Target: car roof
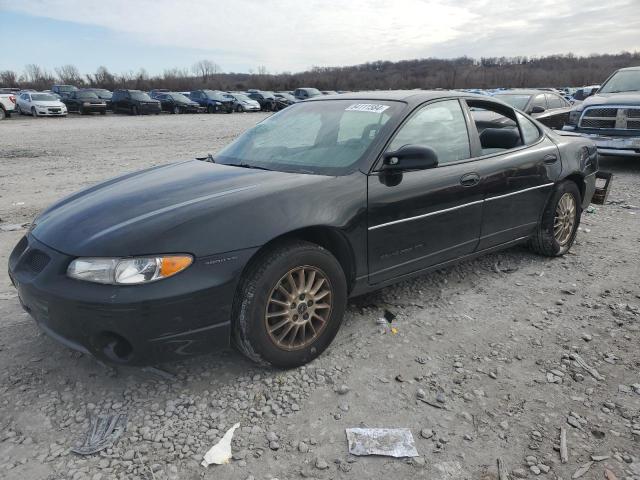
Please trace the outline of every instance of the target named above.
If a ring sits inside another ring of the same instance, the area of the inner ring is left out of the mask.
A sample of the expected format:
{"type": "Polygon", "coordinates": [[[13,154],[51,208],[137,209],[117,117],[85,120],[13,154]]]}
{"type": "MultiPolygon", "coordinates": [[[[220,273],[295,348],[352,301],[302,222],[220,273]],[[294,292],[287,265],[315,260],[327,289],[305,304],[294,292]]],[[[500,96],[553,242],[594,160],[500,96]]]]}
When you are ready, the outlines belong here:
{"type": "Polygon", "coordinates": [[[450,90],[390,90],[386,91],[368,91],[347,93],[332,95],[319,96],[305,101],[324,101],[333,99],[338,100],[371,100],[394,101],[400,101],[410,103],[419,103],[440,98],[463,97],[490,100],[490,96],[469,93],[450,90]]]}
{"type": "Polygon", "coordinates": [[[501,90],[494,93],[493,95],[507,94],[530,95],[538,94],[543,93],[557,93],[551,90],[533,89],[508,89],[506,90],[501,90]]]}
{"type": "Polygon", "coordinates": [[[634,67],[629,67],[618,69],[618,71],[629,71],[640,70],[640,66],[632,66],[634,67]]]}

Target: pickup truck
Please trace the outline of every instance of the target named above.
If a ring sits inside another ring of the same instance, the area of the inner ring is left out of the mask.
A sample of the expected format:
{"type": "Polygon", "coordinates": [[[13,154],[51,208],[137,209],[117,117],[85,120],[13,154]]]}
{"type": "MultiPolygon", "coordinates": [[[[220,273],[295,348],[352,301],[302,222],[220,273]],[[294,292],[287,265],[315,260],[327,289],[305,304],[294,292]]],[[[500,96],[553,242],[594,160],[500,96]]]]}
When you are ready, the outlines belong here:
{"type": "Polygon", "coordinates": [[[573,108],[569,115],[569,121],[562,129],[577,133],[594,141],[600,154],[604,155],[633,157],[640,158],[640,66],[620,69],[613,73],[595,93],[573,108]]]}
{"type": "Polygon", "coordinates": [[[10,117],[12,112],[14,112],[16,104],[16,95],[9,93],[0,93],[0,121],[6,117],[10,117]]]}

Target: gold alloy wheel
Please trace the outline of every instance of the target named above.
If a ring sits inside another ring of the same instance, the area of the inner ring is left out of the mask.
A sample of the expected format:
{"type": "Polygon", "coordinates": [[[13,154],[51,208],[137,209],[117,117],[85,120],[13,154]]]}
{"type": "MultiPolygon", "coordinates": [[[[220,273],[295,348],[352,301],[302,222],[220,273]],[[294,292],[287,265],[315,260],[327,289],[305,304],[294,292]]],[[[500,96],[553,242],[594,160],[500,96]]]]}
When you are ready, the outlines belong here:
{"type": "Polygon", "coordinates": [[[325,273],[317,267],[309,266],[300,266],[292,269],[281,278],[271,292],[267,304],[265,314],[265,325],[271,341],[279,348],[290,351],[304,348],[316,340],[326,327],[332,311],[332,287],[325,273]]]}
{"type": "Polygon", "coordinates": [[[569,193],[564,193],[560,199],[557,206],[554,219],[554,237],[561,247],[566,245],[569,241],[572,235],[575,223],[576,209],[576,202],[574,196],[569,193]]]}

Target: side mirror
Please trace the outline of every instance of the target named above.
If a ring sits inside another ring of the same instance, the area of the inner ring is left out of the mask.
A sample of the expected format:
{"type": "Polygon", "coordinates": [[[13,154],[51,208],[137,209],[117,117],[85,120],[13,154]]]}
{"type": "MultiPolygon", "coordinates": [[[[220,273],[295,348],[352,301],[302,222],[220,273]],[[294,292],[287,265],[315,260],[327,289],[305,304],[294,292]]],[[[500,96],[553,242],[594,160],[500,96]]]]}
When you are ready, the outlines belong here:
{"type": "Polygon", "coordinates": [[[534,107],[533,105],[531,112],[532,114],[541,113],[545,112],[546,110],[545,108],[539,105],[535,105],[534,107]]]}
{"type": "Polygon", "coordinates": [[[419,145],[405,145],[397,150],[390,152],[384,153],[382,171],[388,171],[421,170],[437,167],[438,163],[437,154],[431,147],[419,145]]]}

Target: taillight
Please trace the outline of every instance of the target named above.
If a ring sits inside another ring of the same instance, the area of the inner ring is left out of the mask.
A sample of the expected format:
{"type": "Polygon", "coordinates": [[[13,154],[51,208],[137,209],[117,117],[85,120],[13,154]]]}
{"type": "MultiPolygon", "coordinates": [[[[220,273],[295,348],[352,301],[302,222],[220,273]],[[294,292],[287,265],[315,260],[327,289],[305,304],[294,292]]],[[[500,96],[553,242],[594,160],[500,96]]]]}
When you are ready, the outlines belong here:
{"type": "Polygon", "coordinates": [[[10,94],[9,99],[12,103],[16,104],[16,97],[12,95],[11,96],[10,94]]]}

